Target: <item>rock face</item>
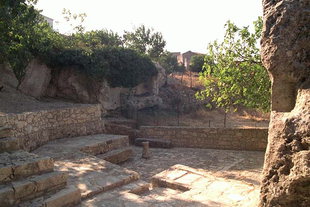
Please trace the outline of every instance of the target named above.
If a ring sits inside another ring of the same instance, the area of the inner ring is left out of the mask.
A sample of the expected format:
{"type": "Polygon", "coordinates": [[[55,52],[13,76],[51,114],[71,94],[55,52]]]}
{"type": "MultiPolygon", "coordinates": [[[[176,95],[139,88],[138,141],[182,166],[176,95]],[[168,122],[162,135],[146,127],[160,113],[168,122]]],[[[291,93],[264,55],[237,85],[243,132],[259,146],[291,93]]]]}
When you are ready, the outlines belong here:
{"type": "Polygon", "coordinates": [[[8,64],[0,64],[0,75],[1,73],[0,80],[0,85],[4,85],[5,88],[7,86],[13,88],[17,88],[18,84],[18,80],[16,79],[15,74],[14,74],[12,69],[10,68],[8,64]]]}
{"type": "Polygon", "coordinates": [[[51,79],[51,69],[46,66],[45,64],[40,61],[36,59],[33,59],[29,64],[26,69],[26,73],[20,84],[19,89],[21,91],[25,94],[33,97],[38,98],[42,97],[44,95],[47,88],[51,79]]]}
{"type": "Polygon", "coordinates": [[[64,68],[53,70],[51,82],[47,90],[46,95],[52,97],[58,97],[72,99],[84,103],[101,103],[103,110],[114,110],[120,108],[126,108],[134,106],[134,108],[139,109],[147,107],[151,107],[156,105],[161,104],[162,100],[158,97],[159,90],[166,82],[165,70],[160,65],[156,64],[158,70],[158,74],[150,79],[150,80],[140,84],[132,89],[119,87],[111,88],[105,80],[101,81],[93,80],[83,74],[77,72],[77,70],[73,67],[64,68]]]}
{"type": "Polygon", "coordinates": [[[310,51],[310,15],[309,11],[310,7],[310,0],[292,0],[288,1],[284,0],[277,1],[269,0],[263,0],[264,14],[264,24],[262,42],[262,59],[265,66],[269,72],[272,82],[272,104],[271,123],[269,129],[269,141],[265,158],[265,163],[263,172],[264,178],[262,182],[260,203],[260,207],[267,206],[292,207],[299,206],[303,207],[310,206],[310,51]]]}

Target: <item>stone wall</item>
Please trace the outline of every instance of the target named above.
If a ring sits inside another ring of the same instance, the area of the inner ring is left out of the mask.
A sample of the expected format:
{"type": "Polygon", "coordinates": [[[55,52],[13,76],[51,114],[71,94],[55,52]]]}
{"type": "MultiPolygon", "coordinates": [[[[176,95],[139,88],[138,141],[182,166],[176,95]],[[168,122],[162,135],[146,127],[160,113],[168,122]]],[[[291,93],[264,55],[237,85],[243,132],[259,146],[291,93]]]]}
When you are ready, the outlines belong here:
{"type": "Polygon", "coordinates": [[[241,150],[246,150],[263,151],[266,149],[268,132],[268,128],[197,128],[185,127],[163,126],[141,126],[139,133],[139,137],[155,138],[171,140],[174,147],[207,148],[218,149],[241,150]]]}
{"type": "Polygon", "coordinates": [[[51,140],[67,137],[81,136],[85,135],[103,133],[104,131],[104,124],[101,118],[101,109],[100,105],[85,105],[85,106],[48,110],[33,112],[28,112],[17,114],[8,114],[4,116],[0,116],[0,125],[12,127],[13,131],[13,136],[20,138],[21,145],[26,150],[32,150],[51,140]]]}

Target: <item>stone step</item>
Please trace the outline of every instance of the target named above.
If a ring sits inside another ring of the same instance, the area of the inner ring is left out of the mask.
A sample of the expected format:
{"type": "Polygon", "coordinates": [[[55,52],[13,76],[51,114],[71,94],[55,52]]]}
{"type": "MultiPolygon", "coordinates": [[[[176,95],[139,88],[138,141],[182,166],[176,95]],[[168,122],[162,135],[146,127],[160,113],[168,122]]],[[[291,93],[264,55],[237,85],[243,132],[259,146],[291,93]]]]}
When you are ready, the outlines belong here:
{"type": "Polygon", "coordinates": [[[129,141],[128,136],[122,135],[118,135],[96,134],[98,135],[93,135],[78,137],[59,139],[52,141],[45,145],[35,150],[34,149],[34,153],[54,158],[55,159],[61,159],[67,157],[71,157],[72,153],[81,152],[92,155],[96,155],[105,153],[119,148],[128,147],[129,145],[129,141]]]}
{"type": "Polygon", "coordinates": [[[30,201],[24,202],[23,203],[18,205],[18,207],[72,207],[78,205],[81,201],[81,197],[80,190],[74,186],[67,186],[67,187],[53,194],[40,197],[30,201]]]}
{"type": "Polygon", "coordinates": [[[12,136],[12,133],[11,128],[7,127],[0,126],[0,138],[3,138],[12,136]]]}
{"type": "Polygon", "coordinates": [[[0,141],[0,153],[7,152],[11,152],[16,151],[20,149],[19,140],[18,138],[8,137],[6,138],[1,138],[0,141]]]}
{"type": "Polygon", "coordinates": [[[35,154],[29,153],[25,151],[17,151],[9,153],[7,152],[0,154],[0,184],[3,183],[9,182],[30,176],[44,173],[48,172],[52,172],[54,167],[54,162],[52,158],[46,157],[41,157],[35,154]]]}
{"type": "Polygon", "coordinates": [[[122,186],[118,189],[115,189],[114,192],[119,193],[132,193],[137,195],[141,195],[149,192],[150,190],[151,184],[146,182],[142,180],[139,180],[135,181],[126,185],[122,186]]]}
{"type": "Polygon", "coordinates": [[[12,183],[0,186],[0,206],[7,207],[13,206],[24,201],[30,200],[43,195],[50,192],[54,192],[61,189],[65,187],[67,182],[67,177],[68,177],[66,173],[58,172],[51,172],[46,174],[31,176],[24,180],[12,182],[12,183]]]}
{"type": "Polygon", "coordinates": [[[55,161],[55,168],[59,171],[68,172],[69,176],[68,183],[75,186],[80,189],[82,199],[88,198],[100,193],[112,190],[118,187],[125,185],[134,181],[138,180],[140,176],[138,173],[121,167],[96,157],[78,154],[75,158],[72,157],[69,161],[68,159],[55,161]]]}
{"type": "MultiPolygon", "coordinates": [[[[140,199],[140,195],[149,192],[150,184],[144,181],[140,180],[136,181],[128,184],[114,189],[114,190],[102,193],[92,198],[82,201],[81,205],[78,206],[81,207],[108,206],[114,207],[120,206],[126,206],[128,205],[123,205],[127,198],[128,198],[129,201],[132,197],[135,202],[139,203],[140,199]]],[[[130,205],[133,206],[140,206],[138,205],[130,205]]],[[[135,203],[131,203],[129,204],[133,204],[135,203]]]]}
{"type": "Polygon", "coordinates": [[[172,148],[172,144],[170,140],[165,140],[153,138],[136,138],[135,141],[135,145],[140,146],[142,146],[142,142],[149,142],[149,146],[151,147],[164,148],[172,148]]]}
{"type": "Polygon", "coordinates": [[[122,148],[111,151],[103,154],[97,155],[97,157],[112,163],[115,164],[121,163],[128,160],[128,159],[132,158],[133,154],[133,151],[131,147],[125,147],[127,148],[122,148]]]}
{"type": "Polygon", "coordinates": [[[105,118],[104,121],[105,119],[105,124],[110,125],[108,124],[113,124],[126,126],[132,128],[136,128],[137,124],[137,121],[136,121],[132,119],[116,118],[105,118]]]}

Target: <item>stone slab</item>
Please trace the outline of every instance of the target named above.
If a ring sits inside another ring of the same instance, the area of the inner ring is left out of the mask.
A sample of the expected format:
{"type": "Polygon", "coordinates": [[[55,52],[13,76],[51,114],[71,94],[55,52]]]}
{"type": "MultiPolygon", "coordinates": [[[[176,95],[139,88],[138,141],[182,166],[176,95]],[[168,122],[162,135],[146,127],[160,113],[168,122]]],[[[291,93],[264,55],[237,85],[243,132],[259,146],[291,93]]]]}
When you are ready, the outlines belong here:
{"type": "Polygon", "coordinates": [[[46,199],[44,203],[46,207],[67,207],[74,206],[80,203],[81,201],[81,194],[79,189],[73,186],[69,186],[64,189],[58,192],[47,199],[46,199]]]}
{"type": "Polygon", "coordinates": [[[84,155],[78,155],[75,159],[65,160],[59,160],[55,162],[55,168],[60,171],[68,172],[69,176],[68,183],[77,187],[81,192],[82,199],[85,199],[99,193],[108,191],[118,187],[132,182],[139,179],[139,174],[135,172],[121,167],[108,162],[99,158],[91,156],[84,155]]]}
{"type": "Polygon", "coordinates": [[[140,146],[142,146],[142,142],[149,142],[149,146],[151,147],[166,148],[172,148],[172,144],[170,140],[164,140],[152,138],[136,138],[135,141],[135,145],[140,146]]]}
{"type": "Polygon", "coordinates": [[[189,189],[181,194],[180,193],[181,198],[186,199],[190,199],[197,202],[203,203],[207,201],[212,203],[216,203],[218,204],[213,206],[254,206],[258,199],[258,192],[260,190],[256,188],[251,184],[246,183],[232,179],[226,178],[217,177],[213,174],[182,165],[175,165],[170,168],[156,175],[152,178],[152,182],[153,186],[165,187],[174,189],[184,191],[184,189],[189,189]]]}
{"type": "Polygon", "coordinates": [[[29,177],[25,180],[12,182],[11,184],[0,185],[0,206],[12,206],[21,202],[24,201],[39,197],[46,193],[56,191],[65,187],[67,179],[66,173],[56,172],[52,172],[41,175],[37,175],[29,177]]]}
{"type": "Polygon", "coordinates": [[[12,137],[8,137],[6,138],[1,138],[0,141],[0,153],[7,152],[11,152],[16,151],[20,149],[19,139],[17,138],[12,137]]]}
{"type": "Polygon", "coordinates": [[[3,138],[12,136],[11,128],[7,127],[0,126],[0,138],[3,138]]]}
{"type": "Polygon", "coordinates": [[[35,154],[22,151],[14,151],[16,152],[9,153],[5,152],[0,154],[0,184],[3,183],[12,181],[27,177],[32,175],[44,173],[53,171],[54,163],[52,158],[46,157],[42,157],[35,154]]]}
{"type": "Polygon", "coordinates": [[[62,159],[66,157],[69,158],[73,154],[77,152],[82,152],[87,154],[96,155],[104,153],[123,147],[127,147],[129,144],[128,136],[122,135],[118,135],[96,134],[98,135],[93,135],[70,138],[59,139],[52,141],[45,145],[33,151],[35,153],[46,156],[52,157],[55,159],[62,159]]]}
{"type": "Polygon", "coordinates": [[[132,148],[128,147],[124,148],[118,149],[102,154],[96,156],[99,158],[105,160],[114,164],[122,163],[122,162],[126,161],[131,158],[132,158],[133,154],[133,152],[132,148]]]}
{"type": "Polygon", "coordinates": [[[29,201],[23,202],[18,205],[18,207],[72,207],[78,205],[81,201],[81,197],[79,189],[73,186],[68,186],[63,189],[60,190],[55,193],[49,193],[42,196],[29,201]]]}

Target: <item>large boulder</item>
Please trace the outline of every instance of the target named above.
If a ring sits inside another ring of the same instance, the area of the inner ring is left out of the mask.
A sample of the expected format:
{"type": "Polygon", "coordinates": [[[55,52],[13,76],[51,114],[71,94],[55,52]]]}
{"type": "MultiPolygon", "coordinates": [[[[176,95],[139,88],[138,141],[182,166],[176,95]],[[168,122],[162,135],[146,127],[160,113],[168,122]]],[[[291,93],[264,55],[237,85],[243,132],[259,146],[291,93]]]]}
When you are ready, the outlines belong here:
{"type": "Polygon", "coordinates": [[[20,85],[19,86],[19,90],[25,94],[36,98],[40,98],[40,97],[44,96],[48,86],[51,79],[51,69],[47,67],[44,63],[37,59],[33,59],[28,65],[26,69],[26,73],[22,80],[20,85]]]}
{"type": "Polygon", "coordinates": [[[74,66],[70,67],[54,69],[52,72],[52,79],[46,93],[47,96],[65,98],[84,103],[101,103],[103,110],[127,109],[128,107],[132,107],[136,109],[140,109],[150,107],[161,104],[162,100],[157,96],[159,92],[159,88],[163,86],[165,83],[166,78],[165,71],[162,67],[157,64],[158,74],[147,81],[133,88],[113,87],[115,88],[110,87],[106,80],[95,80],[78,71],[74,66]]]}
{"type": "Polygon", "coordinates": [[[264,65],[269,72],[272,82],[272,104],[271,123],[269,129],[268,146],[266,151],[260,202],[259,206],[300,207],[310,206],[310,51],[310,13],[309,15],[310,4],[309,0],[292,0],[288,1],[284,0],[275,1],[271,0],[263,0],[264,14],[264,23],[262,41],[262,58],[264,65]]]}
{"type": "Polygon", "coordinates": [[[9,65],[7,64],[0,64],[0,85],[5,88],[6,87],[14,88],[16,89],[18,85],[18,81],[13,71],[9,65]]]}

